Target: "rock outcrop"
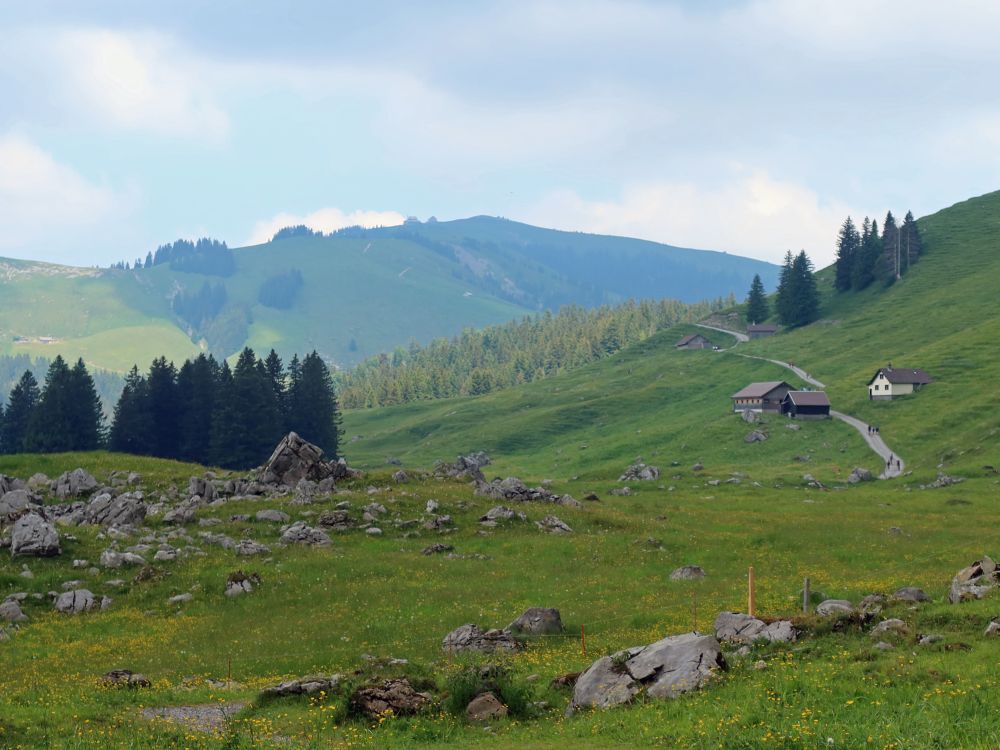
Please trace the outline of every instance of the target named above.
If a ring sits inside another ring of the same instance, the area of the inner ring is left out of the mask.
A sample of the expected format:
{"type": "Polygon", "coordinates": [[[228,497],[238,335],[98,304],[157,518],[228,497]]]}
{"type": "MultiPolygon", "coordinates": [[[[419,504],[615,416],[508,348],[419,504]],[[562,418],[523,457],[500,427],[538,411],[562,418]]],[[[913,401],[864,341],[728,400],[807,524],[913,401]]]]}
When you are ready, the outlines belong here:
{"type": "Polygon", "coordinates": [[[546,635],[563,633],[563,626],[559,610],[553,608],[531,607],[509,625],[507,630],[513,633],[532,635],[546,635]]]}
{"type": "Polygon", "coordinates": [[[11,550],[12,558],[21,555],[43,557],[58,556],[61,552],[59,535],[54,526],[38,513],[30,512],[19,517],[14,524],[11,536],[11,550]]]}
{"type": "Polygon", "coordinates": [[[63,473],[54,483],[54,494],[60,498],[75,498],[88,496],[98,489],[99,485],[96,479],[80,467],[72,471],[63,473]]]}
{"type": "Polygon", "coordinates": [[[962,570],[953,578],[949,592],[949,601],[954,604],[973,599],[981,599],[1000,584],[1000,566],[988,556],[985,556],[962,570]]]}
{"type": "Polygon", "coordinates": [[[417,692],[406,678],[397,678],[360,688],[352,694],[349,701],[352,713],[363,715],[372,719],[377,719],[390,713],[396,716],[414,715],[430,704],[432,698],[428,693],[417,692]]]}
{"type": "Polygon", "coordinates": [[[523,644],[512,637],[509,631],[497,629],[484,631],[475,624],[467,624],[459,627],[446,635],[442,642],[442,648],[448,653],[469,652],[492,653],[499,651],[513,652],[524,648],[523,644]]]}
{"type": "Polygon", "coordinates": [[[660,476],[660,471],[658,467],[645,464],[640,461],[629,466],[619,478],[618,482],[631,481],[649,481],[658,479],[660,476]]]}
{"type": "Polygon", "coordinates": [[[714,636],[689,633],[663,639],[647,646],[628,649],[597,660],[577,678],[572,699],[566,711],[567,716],[582,708],[606,709],[629,702],[642,693],[651,698],[674,698],[684,693],[701,688],[727,667],[718,642],[714,636]]]}
{"type": "Polygon", "coordinates": [[[716,637],[720,641],[736,643],[749,644],[759,640],[764,640],[772,642],[789,642],[797,640],[797,633],[790,621],[777,621],[769,624],[746,614],[724,611],[715,619],[714,626],[716,637]]]}
{"type": "Polygon", "coordinates": [[[324,460],[322,449],[302,438],[294,432],[290,432],[278,444],[259,474],[259,482],[268,485],[282,485],[293,488],[303,479],[315,482],[321,482],[325,480],[345,478],[354,475],[343,460],[328,462],[324,460]]]}

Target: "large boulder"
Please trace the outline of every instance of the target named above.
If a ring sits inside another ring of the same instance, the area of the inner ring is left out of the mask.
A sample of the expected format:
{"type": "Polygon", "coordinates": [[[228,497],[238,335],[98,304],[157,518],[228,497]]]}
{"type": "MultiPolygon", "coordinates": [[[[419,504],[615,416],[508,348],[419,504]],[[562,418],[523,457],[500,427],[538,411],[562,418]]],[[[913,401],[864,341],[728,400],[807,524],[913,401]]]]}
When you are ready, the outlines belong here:
{"type": "Polygon", "coordinates": [[[769,624],[746,614],[724,611],[715,619],[714,626],[716,637],[721,641],[748,644],[758,641],[781,642],[791,642],[796,640],[797,634],[790,621],[777,621],[769,624]]]}
{"type": "Polygon", "coordinates": [[[849,600],[826,599],[816,607],[816,614],[823,616],[851,615],[854,611],[854,606],[849,600]]]}
{"type": "Polygon", "coordinates": [[[684,565],[672,571],[670,575],[670,580],[697,580],[705,577],[706,573],[702,567],[695,565],[684,565]]]}
{"type": "Polygon", "coordinates": [[[954,604],[973,599],[980,599],[1000,584],[1000,566],[988,556],[985,556],[962,570],[953,578],[949,593],[949,601],[954,604]]]}
{"type": "Polygon", "coordinates": [[[8,599],[0,603],[0,622],[7,623],[19,623],[27,621],[27,617],[21,609],[19,602],[15,599],[8,599]]]}
{"type": "Polygon", "coordinates": [[[63,473],[55,482],[55,495],[60,498],[81,497],[89,495],[98,489],[99,485],[96,479],[80,467],[72,471],[63,473]]]}
{"type": "Polygon", "coordinates": [[[321,448],[305,440],[293,431],[281,440],[264,466],[259,478],[262,483],[295,487],[300,480],[305,479],[317,482],[329,478],[335,471],[323,458],[323,452],[321,448]]]}
{"type": "Polygon", "coordinates": [[[37,510],[40,504],[35,497],[25,489],[16,489],[5,492],[0,498],[0,524],[10,523],[25,513],[31,510],[37,510]]]}
{"type": "Polygon", "coordinates": [[[485,478],[482,472],[482,468],[490,464],[491,460],[490,456],[484,452],[480,451],[465,456],[459,455],[454,464],[439,462],[434,466],[434,475],[440,478],[472,479],[484,482],[485,478]]]}
{"type": "Polygon", "coordinates": [[[573,529],[560,519],[553,515],[545,516],[541,521],[536,521],[536,526],[542,531],[547,533],[560,534],[572,533],[573,529]]]}
{"type": "Polygon", "coordinates": [[[872,472],[865,468],[859,467],[855,467],[848,477],[848,482],[851,484],[855,484],[868,481],[872,481],[874,478],[872,472]]]}
{"type": "Polygon", "coordinates": [[[61,552],[58,533],[53,525],[38,513],[31,512],[21,516],[15,523],[11,535],[11,551],[12,557],[23,555],[42,557],[58,556],[61,552]]]}
{"type": "Polygon", "coordinates": [[[85,518],[88,523],[109,527],[140,526],[144,522],[147,511],[147,506],[141,493],[127,493],[114,497],[108,493],[103,493],[96,496],[86,507],[85,518]]]}
{"type": "Polygon", "coordinates": [[[330,537],[324,532],[320,530],[309,526],[304,521],[298,521],[284,529],[280,539],[281,542],[288,544],[303,544],[317,546],[325,546],[331,543],[330,537]]]}
{"type": "Polygon", "coordinates": [[[686,692],[699,689],[727,667],[719,642],[713,636],[690,633],[665,638],[647,646],[625,650],[598,660],[580,676],[575,685],[573,697],[566,711],[568,715],[581,708],[608,708],[629,702],[641,693],[653,698],[674,698],[686,692]]]}
{"type": "Polygon", "coordinates": [[[753,430],[744,437],[744,442],[749,443],[762,442],[768,440],[768,435],[760,430],[753,430]]]}
{"type": "Polygon", "coordinates": [[[558,634],[563,632],[563,626],[559,610],[553,608],[531,607],[508,626],[508,630],[514,633],[533,635],[543,635],[558,634]]]}
{"type": "Polygon", "coordinates": [[[477,696],[467,705],[466,712],[466,717],[469,721],[478,722],[488,721],[505,717],[508,715],[508,709],[497,697],[493,692],[487,692],[477,696]]]}
{"type": "Polygon", "coordinates": [[[429,694],[415,691],[406,678],[398,678],[384,681],[380,683],[359,688],[350,698],[350,706],[353,713],[376,719],[386,716],[390,712],[396,716],[414,715],[431,703],[431,698],[429,694]]]}
{"type": "Polygon", "coordinates": [[[474,494],[500,501],[517,502],[544,502],[571,505],[575,504],[575,500],[567,495],[558,495],[541,486],[535,487],[528,487],[523,481],[516,477],[509,477],[502,479],[495,479],[491,482],[477,480],[474,494]]]}
{"type": "Polygon", "coordinates": [[[513,652],[524,648],[524,644],[512,637],[509,631],[497,629],[484,631],[475,624],[465,624],[445,635],[441,646],[448,653],[467,652],[491,653],[499,651],[513,652]]]}
{"type": "Polygon", "coordinates": [[[646,463],[638,462],[629,466],[619,478],[618,482],[631,481],[649,481],[658,479],[660,475],[660,471],[658,467],[645,464],[646,463]]]}
{"type": "Polygon", "coordinates": [[[922,589],[915,587],[904,587],[899,589],[892,595],[891,600],[896,601],[914,603],[930,602],[930,598],[922,589]]]}
{"type": "Polygon", "coordinates": [[[77,589],[62,593],[56,599],[54,603],[54,608],[59,612],[67,614],[77,614],[100,607],[104,609],[107,605],[103,602],[111,602],[105,597],[100,601],[95,597],[93,593],[86,589],[77,589]]]}

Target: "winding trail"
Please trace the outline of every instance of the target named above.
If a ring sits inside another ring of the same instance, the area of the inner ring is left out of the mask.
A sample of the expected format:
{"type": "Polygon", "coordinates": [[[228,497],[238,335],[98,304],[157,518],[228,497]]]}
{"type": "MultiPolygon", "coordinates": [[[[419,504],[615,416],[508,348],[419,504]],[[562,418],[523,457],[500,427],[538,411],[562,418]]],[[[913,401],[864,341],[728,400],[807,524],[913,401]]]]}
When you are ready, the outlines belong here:
{"type": "MultiPolygon", "coordinates": [[[[906,464],[898,454],[891,450],[879,434],[874,433],[870,425],[853,416],[831,409],[831,416],[856,429],[872,451],[879,455],[883,463],[883,470],[878,478],[887,479],[901,475],[905,469],[906,464]]],[[[810,375],[803,369],[791,363],[732,351],[739,343],[749,342],[749,337],[745,334],[718,327],[701,324],[694,324],[699,327],[731,335],[736,338],[736,344],[718,352],[734,353],[738,356],[769,362],[789,370],[802,380],[817,388],[826,388],[825,384],[810,375]]]]}

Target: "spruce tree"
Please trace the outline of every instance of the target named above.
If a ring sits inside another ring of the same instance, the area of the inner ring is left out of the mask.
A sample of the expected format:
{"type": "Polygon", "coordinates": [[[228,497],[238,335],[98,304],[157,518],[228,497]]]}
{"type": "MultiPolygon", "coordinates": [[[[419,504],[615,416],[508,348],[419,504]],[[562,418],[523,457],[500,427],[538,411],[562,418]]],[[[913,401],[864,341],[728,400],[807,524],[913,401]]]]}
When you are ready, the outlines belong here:
{"type": "Polygon", "coordinates": [[[305,439],[319,446],[330,458],[338,456],[340,440],[340,413],[332,380],[328,367],[314,350],[302,360],[299,375],[293,383],[289,396],[290,409],[289,418],[289,428],[305,439]]]}
{"type": "Polygon", "coordinates": [[[26,370],[10,393],[7,407],[5,411],[2,432],[0,436],[0,444],[4,453],[18,453],[25,450],[25,442],[33,414],[40,398],[40,390],[37,382],[30,370],[26,370]]]}
{"type": "Polygon", "coordinates": [[[146,380],[139,372],[137,366],[133,367],[126,377],[122,393],[115,407],[112,425],[109,436],[109,450],[144,455],[152,454],[153,447],[149,395],[146,380]]]}
{"type": "Polygon", "coordinates": [[[223,360],[216,385],[210,432],[210,461],[213,465],[228,467],[233,465],[233,460],[237,453],[237,437],[234,427],[235,418],[234,387],[234,377],[227,361],[223,360]]]}
{"type": "Polygon", "coordinates": [[[817,319],[819,310],[819,297],[812,264],[804,250],[796,256],[793,262],[793,320],[789,325],[796,326],[806,325],[817,319]]]}
{"type": "Polygon", "coordinates": [[[791,251],[787,251],[780,274],[776,297],[776,311],[780,322],[784,325],[791,325],[795,312],[793,294],[794,279],[793,264],[794,259],[791,251]]]}
{"type": "Polygon", "coordinates": [[[68,385],[68,407],[70,411],[70,420],[73,426],[72,451],[93,451],[103,446],[106,437],[105,422],[102,404],[93,379],[89,373],[82,358],[79,358],[71,370],[68,385]]]}
{"type": "Polygon", "coordinates": [[[747,307],[746,318],[748,323],[753,324],[760,323],[767,319],[769,314],[767,301],[763,284],[759,274],[755,274],[750,287],[747,299],[747,307]]]}
{"type": "Polygon", "coordinates": [[[908,211],[904,219],[903,225],[900,230],[900,254],[904,267],[903,272],[907,271],[917,260],[922,253],[922,242],[917,223],[913,216],[912,212],[908,211]]]}
{"type": "Polygon", "coordinates": [[[153,360],[146,380],[152,433],[151,448],[152,455],[167,458],[179,458],[180,433],[179,428],[179,402],[176,381],[176,370],[172,362],[168,362],[164,356],[153,360]]]}
{"type": "Polygon", "coordinates": [[[835,287],[840,293],[852,289],[853,278],[861,244],[861,238],[850,216],[844,222],[838,235],[835,283],[835,287]]]}
{"type": "Polygon", "coordinates": [[[900,278],[901,274],[899,259],[900,250],[899,241],[899,231],[893,214],[890,210],[887,214],[883,227],[882,244],[883,267],[885,276],[890,281],[900,278]]]}
{"type": "Polygon", "coordinates": [[[282,360],[273,348],[263,363],[279,410],[281,423],[281,432],[285,431],[287,417],[286,378],[282,360]]]}
{"type": "Polygon", "coordinates": [[[879,262],[882,256],[882,246],[877,223],[865,217],[862,235],[861,248],[854,269],[852,281],[852,287],[856,290],[864,289],[872,283],[876,277],[879,262]]]}
{"type": "Polygon", "coordinates": [[[179,370],[177,378],[178,418],[180,436],[179,447],[179,456],[184,460],[210,464],[213,460],[211,453],[211,439],[216,393],[220,376],[219,366],[213,357],[200,354],[196,359],[186,361],[179,370]]]}
{"type": "Polygon", "coordinates": [[[32,412],[24,443],[26,452],[61,452],[73,450],[74,440],[74,427],[69,399],[72,393],[71,372],[61,355],[57,355],[49,366],[37,406],[32,412]]]}

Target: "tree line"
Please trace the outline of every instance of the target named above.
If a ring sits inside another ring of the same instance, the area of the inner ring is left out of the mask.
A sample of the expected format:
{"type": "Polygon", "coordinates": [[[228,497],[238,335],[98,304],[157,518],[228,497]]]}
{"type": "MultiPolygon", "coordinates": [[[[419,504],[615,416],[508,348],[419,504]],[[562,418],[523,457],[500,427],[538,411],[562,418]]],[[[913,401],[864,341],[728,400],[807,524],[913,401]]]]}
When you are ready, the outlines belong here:
{"type": "MultiPolygon", "coordinates": [[[[782,325],[790,328],[806,325],[817,319],[819,312],[819,295],[812,262],[803,250],[795,256],[789,250],[785,256],[774,301],[774,312],[782,325]]],[[[764,287],[759,275],[755,275],[747,297],[746,319],[749,324],[761,323],[770,317],[771,309],[764,287]]]]}
{"type": "Polygon", "coordinates": [[[225,242],[209,238],[201,238],[196,241],[179,239],[174,242],[159,246],[155,252],[148,252],[145,259],[137,258],[133,264],[123,260],[113,264],[109,268],[121,270],[138,270],[168,263],[172,270],[227,277],[236,272],[235,256],[225,242]]]}
{"type": "Polygon", "coordinates": [[[678,323],[696,320],[734,303],[733,299],[720,299],[710,302],[687,304],[672,300],[629,302],[613,307],[609,306],[587,309],[577,306],[565,306],[555,314],[549,312],[478,330],[468,329],[452,339],[438,339],[423,347],[416,344],[367,359],[350,371],[337,373],[338,391],[344,408],[364,408],[463,395],[478,395],[547,377],[602,358],[678,323]]]}
{"type": "MultiPolygon", "coordinates": [[[[24,352],[13,355],[0,355],[0,407],[4,403],[25,372],[30,371],[36,383],[44,380],[45,375],[52,363],[51,359],[43,357],[33,358],[24,352]]],[[[106,416],[110,417],[112,409],[122,390],[123,378],[121,374],[100,369],[88,368],[102,402],[106,416]]]]}
{"type": "Polygon", "coordinates": [[[923,251],[919,229],[912,212],[908,211],[901,226],[897,226],[896,220],[890,210],[886,216],[880,237],[878,223],[865,216],[860,233],[850,216],[846,218],[838,233],[835,281],[835,288],[840,292],[864,289],[877,280],[890,284],[901,278],[919,258],[923,251]]]}
{"type": "Polygon", "coordinates": [[[337,456],[340,442],[339,408],[329,368],[315,351],[300,359],[294,355],[286,369],[275,351],[260,360],[251,348],[244,348],[234,367],[207,354],[186,361],[179,369],[162,357],[154,360],[144,375],[134,366],[127,376],[108,429],[94,382],[81,358],[72,368],[59,355],[52,361],[41,388],[30,370],[26,370],[10,394],[6,407],[0,407],[0,449],[3,453],[85,451],[107,447],[112,450],[246,470],[263,462],[284,434],[293,430],[322,448],[329,457],[337,456]]]}

